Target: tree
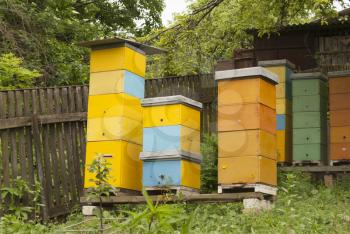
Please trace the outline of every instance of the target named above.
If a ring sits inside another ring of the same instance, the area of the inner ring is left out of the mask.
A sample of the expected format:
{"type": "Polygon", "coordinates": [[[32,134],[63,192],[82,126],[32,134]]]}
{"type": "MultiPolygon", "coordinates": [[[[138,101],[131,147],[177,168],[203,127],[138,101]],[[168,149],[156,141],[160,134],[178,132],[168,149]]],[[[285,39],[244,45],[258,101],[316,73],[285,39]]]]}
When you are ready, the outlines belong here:
{"type": "Polygon", "coordinates": [[[327,19],[336,16],[335,3],[341,4],[345,8],[345,1],[341,0],[230,0],[197,0],[188,6],[187,12],[176,16],[175,21],[169,27],[156,30],[143,39],[145,42],[152,43],[157,46],[168,50],[168,54],[164,56],[155,56],[149,67],[149,77],[158,77],[174,75],[182,75],[204,73],[212,72],[215,62],[220,59],[225,58],[232,57],[234,50],[238,48],[251,48],[252,37],[248,32],[253,29],[257,31],[260,36],[278,32],[279,29],[289,24],[305,23],[315,19],[321,19],[321,23],[326,23],[327,19]]]}
{"type": "Polygon", "coordinates": [[[0,0],[0,53],[7,53],[11,52],[22,58],[28,68],[40,70],[43,77],[37,80],[36,85],[57,85],[80,84],[86,82],[88,73],[88,50],[77,46],[78,42],[117,35],[136,36],[144,36],[153,29],[161,26],[161,20],[160,16],[164,6],[163,0],[48,0],[0,0]]]}

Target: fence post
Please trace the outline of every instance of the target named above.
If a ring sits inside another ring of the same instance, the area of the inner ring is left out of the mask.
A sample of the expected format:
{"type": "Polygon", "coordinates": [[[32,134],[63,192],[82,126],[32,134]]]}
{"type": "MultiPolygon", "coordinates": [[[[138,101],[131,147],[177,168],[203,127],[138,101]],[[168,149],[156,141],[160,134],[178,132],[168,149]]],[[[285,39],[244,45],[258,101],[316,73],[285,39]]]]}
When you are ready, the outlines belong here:
{"type": "Polygon", "coordinates": [[[41,194],[41,202],[43,205],[42,212],[43,220],[46,221],[49,219],[49,214],[47,204],[47,191],[44,174],[43,173],[42,157],[41,150],[41,143],[40,136],[39,123],[38,116],[35,112],[32,117],[32,130],[34,142],[36,160],[37,164],[38,174],[42,189],[41,194]]]}

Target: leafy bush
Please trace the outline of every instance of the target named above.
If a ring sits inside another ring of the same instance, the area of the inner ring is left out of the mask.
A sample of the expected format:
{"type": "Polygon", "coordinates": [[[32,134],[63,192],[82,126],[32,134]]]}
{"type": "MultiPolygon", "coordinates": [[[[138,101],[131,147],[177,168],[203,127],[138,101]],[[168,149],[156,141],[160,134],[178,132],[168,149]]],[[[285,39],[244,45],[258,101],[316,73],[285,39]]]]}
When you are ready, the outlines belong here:
{"type": "Polygon", "coordinates": [[[22,67],[23,60],[10,53],[0,55],[0,90],[9,89],[21,88],[25,88],[32,87],[36,77],[42,76],[39,72],[35,70],[30,70],[26,68],[22,67]]]}
{"type": "Polygon", "coordinates": [[[201,152],[203,159],[201,166],[201,192],[204,193],[209,193],[217,190],[217,185],[218,181],[217,176],[217,157],[218,153],[217,136],[208,134],[204,136],[203,142],[201,146],[201,152]]]}

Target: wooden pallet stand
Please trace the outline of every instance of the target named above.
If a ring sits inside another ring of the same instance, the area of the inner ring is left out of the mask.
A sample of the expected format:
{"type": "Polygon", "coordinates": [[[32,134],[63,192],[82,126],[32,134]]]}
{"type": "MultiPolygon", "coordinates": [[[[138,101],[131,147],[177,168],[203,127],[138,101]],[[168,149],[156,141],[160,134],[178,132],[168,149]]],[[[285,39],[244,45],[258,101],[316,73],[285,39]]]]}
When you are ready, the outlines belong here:
{"type": "Polygon", "coordinates": [[[286,167],[291,166],[294,164],[290,162],[277,162],[277,166],[280,167],[286,167]]]}
{"type": "Polygon", "coordinates": [[[163,187],[145,187],[145,191],[149,194],[147,195],[159,195],[172,194],[178,196],[188,195],[195,194],[199,194],[199,190],[197,189],[187,187],[183,186],[165,186],[163,187]]]}
{"type": "Polygon", "coordinates": [[[350,160],[331,160],[330,162],[330,166],[337,166],[350,165],[350,160]]]}
{"type": "MultiPolygon", "coordinates": [[[[172,194],[168,195],[150,195],[149,197],[153,202],[174,203],[178,202],[195,203],[220,203],[241,202],[246,199],[257,199],[264,200],[264,197],[262,193],[250,192],[245,192],[243,193],[237,193],[215,194],[199,194],[197,193],[187,194],[180,196],[172,194]]],[[[134,196],[116,195],[118,196],[103,197],[102,200],[103,206],[108,207],[118,204],[145,204],[146,200],[144,196],[134,196]]],[[[97,206],[99,205],[99,198],[89,198],[85,196],[80,198],[80,202],[82,206],[87,206],[86,210],[91,210],[92,208],[88,206],[97,206]]]]}
{"type": "Polygon", "coordinates": [[[261,193],[267,196],[276,196],[277,194],[277,188],[275,187],[263,184],[230,184],[228,185],[219,185],[218,188],[218,192],[219,194],[226,193],[235,193],[248,192],[261,193]]]}
{"type": "Polygon", "coordinates": [[[311,161],[313,160],[308,161],[302,160],[304,161],[293,161],[293,166],[321,166],[324,164],[321,161],[317,160],[311,161]]]}
{"type": "Polygon", "coordinates": [[[335,180],[340,178],[344,176],[349,176],[350,172],[350,165],[348,164],[346,165],[340,165],[336,166],[336,165],[332,166],[328,165],[314,166],[300,166],[284,167],[280,167],[279,169],[280,171],[289,172],[299,171],[302,172],[309,174],[316,180],[321,181],[323,180],[324,184],[328,187],[332,187],[334,184],[335,180]]]}

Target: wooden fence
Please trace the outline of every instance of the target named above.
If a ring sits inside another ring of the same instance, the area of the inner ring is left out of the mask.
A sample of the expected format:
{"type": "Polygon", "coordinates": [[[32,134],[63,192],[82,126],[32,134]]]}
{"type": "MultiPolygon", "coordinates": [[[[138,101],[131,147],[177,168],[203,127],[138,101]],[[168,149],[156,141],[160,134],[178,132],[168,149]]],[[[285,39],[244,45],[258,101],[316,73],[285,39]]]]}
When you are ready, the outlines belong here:
{"type": "MultiPolygon", "coordinates": [[[[0,92],[0,187],[10,187],[19,176],[33,188],[35,181],[40,182],[42,189],[41,202],[44,206],[42,210],[43,219],[47,219],[68,213],[72,207],[78,204],[83,187],[83,169],[85,157],[87,104],[88,98],[88,86],[63,87],[4,91],[0,92]]],[[[146,97],[154,97],[181,94],[199,101],[203,103],[202,126],[202,133],[216,131],[216,86],[212,75],[202,75],[200,76],[172,77],[146,81],[146,97]]],[[[25,205],[32,205],[32,199],[28,194],[21,202],[25,205]]]]}
{"type": "Polygon", "coordinates": [[[318,39],[318,46],[319,44],[317,56],[319,57],[319,61],[321,69],[325,72],[339,71],[344,70],[350,70],[350,34],[349,36],[345,30],[344,35],[334,36],[320,36],[318,39]]]}
{"type": "MultiPolygon", "coordinates": [[[[67,213],[78,203],[82,188],[82,180],[85,151],[85,137],[88,88],[84,85],[74,87],[68,87],[37,89],[31,89],[0,92],[0,113],[1,169],[1,186],[8,187],[14,184],[14,179],[20,177],[33,187],[35,181],[40,182],[42,189],[41,202],[44,206],[42,210],[43,218],[46,219],[67,213]]],[[[31,204],[32,198],[28,196],[21,202],[25,205],[31,204]]]]}

